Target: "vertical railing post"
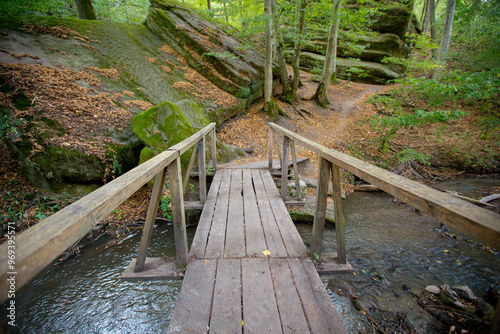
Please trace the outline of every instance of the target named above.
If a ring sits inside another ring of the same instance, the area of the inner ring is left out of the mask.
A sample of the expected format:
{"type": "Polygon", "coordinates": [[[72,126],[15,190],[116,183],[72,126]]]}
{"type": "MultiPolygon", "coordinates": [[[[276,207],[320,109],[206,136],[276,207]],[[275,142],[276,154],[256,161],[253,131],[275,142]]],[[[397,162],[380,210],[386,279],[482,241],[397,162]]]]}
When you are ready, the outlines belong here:
{"type": "Polygon", "coordinates": [[[211,131],[212,158],[212,167],[214,171],[214,174],[217,169],[217,150],[216,133],[216,129],[215,125],[211,131]]]}
{"type": "Polygon", "coordinates": [[[187,169],[185,173],[185,176],[183,180],[183,192],[186,193],[187,187],[191,174],[193,168],[196,160],[197,150],[197,148],[193,148],[193,150],[187,169]]]}
{"type": "Polygon", "coordinates": [[[321,157],[320,162],[317,191],[316,202],[313,224],[311,246],[310,252],[312,256],[318,260],[321,256],[326,213],[327,203],[327,198],[331,166],[331,162],[321,157]]]}
{"type": "Polygon", "coordinates": [[[174,231],[178,267],[183,267],[187,265],[188,253],[186,226],[185,220],[184,201],[182,186],[181,166],[180,161],[180,155],[177,159],[168,165],[167,169],[169,177],[169,181],[171,197],[172,211],[172,219],[174,231]]]}
{"type": "Polygon", "coordinates": [[[270,173],[272,172],[273,168],[273,129],[271,128],[269,128],[269,133],[268,150],[269,154],[268,167],[270,173]]]}
{"type": "Polygon", "coordinates": [[[154,225],[155,220],[160,200],[163,194],[163,186],[165,182],[165,168],[161,172],[156,175],[149,204],[148,210],[144,226],[139,248],[138,254],[134,268],[134,272],[139,272],[143,270],[148,250],[150,243],[154,225]]]}
{"type": "Polygon", "coordinates": [[[281,183],[281,196],[284,202],[285,201],[287,200],[287,196],[288,174],[288,162],[289,138],[286,136],[284,136],[283,143],[283,157],[281,163],[282,176],[281,183]]]}
{"type": "Polygon", "coordinates": [[[338,260],[340,264],[346,264],[345,240],[344,231],[344,218],[342,204],[341,192],[340,171],[339,166],[335,165],[332,165],[332,176],[333,190],[334,208],[334,212],[336,231],[337,250],[338,260]]]}
{"type": "Polygon", "coordinates": [[[205,161],[205,136],[203,136],[198,142],[198,157],[199,179],[199,189],[200,203],[205,203],[207,194],[206,172],[205,161]]]}
{"type": "Polygon", "coordinates": [[[292,158],[294,174],[296,191],[297,191],[297,199],[300,200],[302,199],[299,176],[298,170],[298,166],[297,162],[295,145],[293,140],[291,140],[290,143],[290,147],[292,158]]]}

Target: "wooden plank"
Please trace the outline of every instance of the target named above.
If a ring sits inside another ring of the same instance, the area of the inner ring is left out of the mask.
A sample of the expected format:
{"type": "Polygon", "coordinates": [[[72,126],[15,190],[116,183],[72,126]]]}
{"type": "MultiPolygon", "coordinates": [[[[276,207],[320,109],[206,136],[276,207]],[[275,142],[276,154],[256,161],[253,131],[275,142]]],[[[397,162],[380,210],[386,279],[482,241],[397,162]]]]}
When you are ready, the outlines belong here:
{"type": "MultiPolygon", "coordinates": [[[[237,165],[220,165],[221,168],[226,168],[249,169],[268,169],[269,162],[262,160],[260,161],[253,162],[237,165]]],[[[282,161],[274,158],[273,163],[273,170],[271,174],[277,173],[276,177],[277,176],[281,176],[281,172],[276,171],[281,169],[281,165],[282,161]]],[[[296,159],[298,164],[305,162],[310,159],[306,157],[296,159]]],[[[293,166],[293,162],[292,159],[289,159],[288,166],[293,166]]],[[[192,176],[197,174],[193,173],[192,176]]]]}
{"type": "Polygon", "coordinates": [[[285,201],[284,202],[285,206],[305,206],[305,204],[304,200],[289,199],[285,201]]]}
{"type": "Polygon", "coordinates": [[[290,137],[296,142],[308,148],[334,164],[348,171],[401,200],[423,211],[428,213],[447,224],[474,238],[496,249],[500,249],[500,219],[498,214],[457,198],[450,194],[442,193],[436,190],[380,168],[371,164],[332,149],[328,149],[306,138],[299,136],[288,130],[269,122],[271,128],[290,137]]]}
{"type": "Polygon", "coordinates": [[[299,176],[297,159],[296,154],[296,150],[295,145],[293,139],[290,143],[290,147],[291,151],[293,166],[295,182],[295,186],[297,194],[297,199],[299,202],[302,198],[302,194],[301,192],[300,181],[299,176]]]}
{"type": "Polygon", "coordinates": [[[188,256],[188,252],[187,237],[184,204],[184,199],[182,186],[180,157],[179,157],[167,167],[169,178],[172,208],[172,221],[174,232],[176,251],[178,266],[182,267],[187,264],[188,256]]]}
{"type": "Polygon", "coordinates": [[[204,203],[206,200],[207,193],[206,188],[206,177],[205,154],[205,137],[203,137],[198,143],[198,158],[199,180],[199,192],[200,202],[204,203]]]}
{"type": "MultiPolygon", "coordinates": [[[[246,246],[246,254],[250,257],[260,256],[260,257],[264,256],[263,251],[268,249],[266,244],[263,226],[259,215],[259,211],[252,181],[252,171],[246,168],[243,172],[243,185],[244,215],[246,246]]],[[[277,254],[273,254],[274,257],[277,254]]]]}
{"type": "Polygon", "coordinates": [[[267,170],[261,170],[260,172],[269,200],[273,213],[277,223],[288,254],[291,257],[301,257],[307,255],[307,251],[303,241],[298,232],[283,202],[271,176],[267,170]]]}
{"type": "MultiPolygon", "coordinates": [[[[284,202],[287,198],[288,176],[288,168],[282,168],[281,183],[281,196],[284,202]]],[[[288,161],[289,142],[290,142],[289,138],[285,136],[284,135],[283,144],[283,154],[281,166],[286,166],[288,161]]]]}
{"type": "Polygon", "coordinates": [[[204,258],[220,258],[222,257],[225,245],[225,239],[227,218],[229,197],[231,176],[231,170],[223,170],[223,174],[214,213],[213,220],[211,226],[204,258]]]}
{"type": "Polygon", "coordinates": [[[288,262],[285,258],[269,258],[269,264],[273,281],[274,289],[282,325],[282,329],[284,333],[309,333],[309,329],[307,323],[296,288],[292,279],[288,262]]]}
{"type": "Polygon", "coordinates": [[[265,237],[265,241],[268,249],[272,257],[283,257],[287,256],[287,251],[281,236],[278,225],[275,219],[261,176],[260,171],[252,170],[253,184],[254,184],[260,217],[265,237]]]}
{"type": "Polygon", "coordinates": [[[188,264],[185,276],[179,296],[172,315],[167,333],[207,333],[209,328],[210,315],[212,303],[217,260],[196,260],[188,264]]]}
{"type": "Polygon", "coordinates": [[[320,158],[320,163],[318,179],[318,185],[314,215],[311,244],[310,253],[315,257],[321,257],[322,248],[327,204],[327,196],[330,177],[331,162],[323,158],[320,158]]]}
{"type": "Polygon", "coordinates": [[[216,128],[214,127],[211,132],[211,139],[212,157],[212,168],[214,172],[217,170],[217,145],[216,132],[216,128]]]}
{"type": "MultiPolygon", "coordinates": [[[[80,239],[111,212],[156,175],[178,156],[177,152],[165,151],[112,181],[72,204],[55,213],[29,229],[16,236],[16,291],[47,266],[69,247],[80,239]]],[[[7,278],[9,278],[8,251],[8,243],[3,243],[0,247],[0,302],[6,301],[9,289],[7,278]]]]}
{"type": "Polygon", "coordinates": [[[317,304],[322,313],[324,318],[327,322],[330,329],[329,333],[334,333],[338,334],[347,333],[344,325],[334,306],[317,272],[311,259],[309,258],[303,258],[301,260],[305,271],[309,279],[314,297],[317,304]]]}
{"type": "Polygon", "coordinates": [[[312,333],[337,333],[330,331],[327,320],[325,319],[321,310],[314,296],[308,276],[305,272],[301,260],[298,258],[287,258],[288,262],[301,302],[305,314],[312,333]]]}
{"type": "Polygon", "coordinates": [[[193,170],[196,159],[196,156],[198,151],[197,149],[193,149],[193,151],[187,168],[184,179],[183,180],[183,189],[184,193],[186,193],[188,182],[189,184],[189,179],[191,175],[192,170],[193,170]]]}
{"type": "Polygon", "coordinates": [[[227,215],[227,224],[224,257],[228,258],[235,257],[243,257],[246,255],[245,240],[245,233],[243,209],[243,198],[242,194],[243,190],[242,181],[242,170],[228,170],[231,174],[231,185],[229,199],[229,207],[227,215]]]}
{"type": "Polygon", "coordinates": [[[173,261],[169,262],[166,261],[165,258],[146,258],[142,271],[138,272],[134,272],[135,262],[136,264],[136,259],[133,259],[122,274],[120,278],[127,281],[140,281],[163,280],[178,280],[183,279],[184,275],[184,268],[178,268],[177,263],[173,261]]]}
{"type": "Polygon", "coordinates": [[[148,208],[148,210],[139,247],[138,254],[137,258],[135,262],[134,272],[139,272],[143,270],[154,227],[154,223],[158,209],[161,198],[163,194],[163,187],[165,182],[166,170],[164,168],[161,172],[156,175],[148,208]]]}
{"type": "Polygon", "coordinates": [[[353,268],[347,260],[345,264],[339,263],[337,253],[330,253],[328,254],[323,254],[320,264],[315,265],[317,271],[319,275],[334,275],[338,274],[351,273],[353,272],[353,268]]]}
{"type": "Polygon", "coordinates": [[[270,127],[269,129],[269,133],[268,150],[268,170],[271,172],[273,169],[273,131],[270,127]]]}
{"type": "Polygon", "coordinates": [[[204,256],[207,242],[211,226],[219,189],[221,183],[223,172],[218,170],[214,176],[205,204],[203,208],[193,241],[191,247],[189,255],[190,257],[201,258],[204,256]]]}
{"type": "Polygon", "coordinates": [[[339,223],[336,224],[336,235],[337,247],[338,259],[341,264],[347,264],[345,246],[344,223],[344,219],[342,203],[341,192],[340,171],[338,166],[332,164],[332,180],[333,186],[334,208],[335,221],[339,223]]]}
{"type": "Polygon", "coordinates": [[[241,295],[242,291],[241,286],[241,264],[239,259],[218,259],[217,271],[211,316],[210,327],[210,333],[237,333],[242,333],[242,304],[241,295]]]}
{"type": "Polygon", "coordinates": [[[243,301],[243,319],[244,321],[243,332],[249,334],[254,333],[258,334],[263,333],[282,333],[282,330],[275,297],[268,261],[266,258],[245,258],[241,260],[242,264],[242,279],[243,301]]]}

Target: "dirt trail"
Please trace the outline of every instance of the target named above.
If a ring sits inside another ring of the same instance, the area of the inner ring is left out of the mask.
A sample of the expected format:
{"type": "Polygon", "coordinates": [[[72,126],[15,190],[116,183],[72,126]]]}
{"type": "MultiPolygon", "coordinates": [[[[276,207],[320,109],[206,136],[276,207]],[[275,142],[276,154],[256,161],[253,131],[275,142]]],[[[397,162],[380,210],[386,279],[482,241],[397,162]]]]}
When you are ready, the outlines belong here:
{"type": "MultiPolygon", "coordinates": [[[[320,107],[311,99],[314,94],[318,84],[312,80],[311,74],[301,71],[301,79],[302,85],[298,91],[298,103],[293,106],[280,101],[275,97],[275,103],[287,114],[288,118],[280,116],[275,123],[329,148],[338,148],[347,147],[351,141],[360,139],[361,134],[351,130],[351,124],[355,124],[366,116],[376,113],[374,106],[365,103],[366,99],[373,95],[390,89],[392,87],[355,83],[342,80],[336,85],[331,84],[328,93],[329,104],[327,108],[320,107]]],[[[267,160],[268,132],[267,122],[272,120],[262,112],[263,101],[250,107],[247,112],[226,122],[221,128],[219,136],[223,142],[242,147],[254,149],[254,153],[249,156],[234,162],[234,164],[245,163],[260,160],[267,160]]],[[[305,176],[316,177],[317,161],[315,154],[298,146],[297,155],[311,158],[311,163],[305,171],[305,176]]],[[[277,158],[276,148],[274,157],[277,158]]]]}

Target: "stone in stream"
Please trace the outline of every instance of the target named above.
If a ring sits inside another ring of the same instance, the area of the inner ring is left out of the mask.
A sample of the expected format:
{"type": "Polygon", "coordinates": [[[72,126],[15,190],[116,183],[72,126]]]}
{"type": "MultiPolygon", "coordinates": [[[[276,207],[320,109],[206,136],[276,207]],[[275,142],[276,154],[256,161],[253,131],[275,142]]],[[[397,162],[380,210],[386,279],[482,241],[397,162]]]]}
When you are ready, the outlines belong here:
{"type": "Polygon", "coordinates": [[[430,285],[426,287],[425,290],[435,295],[439,295],[441,292],[441,291],[440,287],[434,285],[430,285]]]}

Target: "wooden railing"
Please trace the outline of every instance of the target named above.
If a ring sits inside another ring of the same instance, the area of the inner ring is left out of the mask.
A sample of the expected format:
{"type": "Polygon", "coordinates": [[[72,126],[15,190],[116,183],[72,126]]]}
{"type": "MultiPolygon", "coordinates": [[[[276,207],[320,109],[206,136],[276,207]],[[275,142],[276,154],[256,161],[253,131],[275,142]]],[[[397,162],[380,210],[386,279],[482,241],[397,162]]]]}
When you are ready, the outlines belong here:
{"type": "Polygon", "coordinates": [[[311,244],[311,254],[321,255],[327,195],[330,173],[333,173],[334,205],[337,236],[338,259],[340,263],[345,263],[344,220],[342,211],[339,168],[342,168],[408,204],[430,214],[444,223],[500,251],[500,216],[496,213],[477,206],[449,194],[436,190],[335,150],[329,149],[273,123],[269,123],[270,129],[269,144],[269,168],[272,169],[272,160],[273,132],[280,134],[284,137],[281,161],[282,171],[282,196],[285,201],[287,195],[288,161],[288,146],[292,147],[292,158],[294,162],[294,171],[296,182],[298,184],[298,172],[296,167],[295,142],[318,154],[320,158],[320,165],[316,203],[313,226],[313,232],[311,244]]]}
{"type": "Polygon", "coordinates": [[[200,188],[200,202],[206,201],[206,186],[205,153],[206,137],[210,132],[212,148],[212,169],[217,169],[215,123],[211,123],[193,135],[133,169],[45,219],[33,227],[19,234],[15,239],[15,252],[11,252],[7,241],[0,245],[0,302],[6,301],[11,287],[10,282],[14,282],[16,291],[53,261],[63,252],[85,235],[104,218],[145,184],[154,177],[155,179],[137,259],[135,271],[142,271],[153,229],[154,221],[163,192],[163,186],[168,173],[172,204],[172,213],[178,265],[185,266],[187,262],[188,252],[184,210],[184,192],[187,182],[182,183],[180,156],[197,144],[186,172],[185,179],[189,178],[197,152],[198,156],[200,188]],[[14,280],[8,281],[12,276],[14,280]]]}

